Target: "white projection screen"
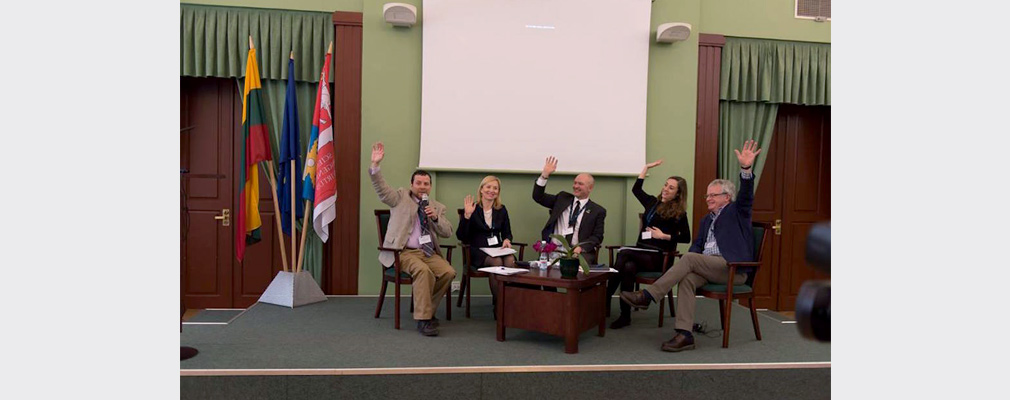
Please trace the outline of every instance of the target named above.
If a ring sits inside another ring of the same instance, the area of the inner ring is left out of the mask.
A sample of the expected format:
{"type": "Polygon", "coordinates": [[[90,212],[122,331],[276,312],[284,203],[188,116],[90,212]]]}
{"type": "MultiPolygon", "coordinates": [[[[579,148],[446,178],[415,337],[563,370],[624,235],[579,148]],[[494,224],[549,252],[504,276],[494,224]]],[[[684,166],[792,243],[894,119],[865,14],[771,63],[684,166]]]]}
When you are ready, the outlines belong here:
{"type": "Polygon", "coordinates": [[[501,172],[539,172],[549,154],[559,158],[558,172],[626,175],[639,173],[645,160],[647,82],[651,0],[424,0],[420,24],[423,28],[421,136],[419,166],[426,169],[501,172]]]}

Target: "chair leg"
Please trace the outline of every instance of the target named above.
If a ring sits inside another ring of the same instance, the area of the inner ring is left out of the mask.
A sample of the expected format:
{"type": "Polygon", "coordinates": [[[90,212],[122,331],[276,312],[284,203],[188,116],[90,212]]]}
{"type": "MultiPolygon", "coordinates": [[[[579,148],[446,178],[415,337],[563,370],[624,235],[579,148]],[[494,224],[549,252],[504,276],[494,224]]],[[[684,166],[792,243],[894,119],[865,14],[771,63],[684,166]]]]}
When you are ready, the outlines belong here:
{"type": "Polygon", "coordinates": [[[725,322],[725,301],[720,299],[719,302],[720,324],[721,329],[725,330],[726,329],[725,322]]]}
{"type": "MultiPolygon", "coordinates": [[[[663,327],[664,319],[664,307],[666,300],[666,296],[663,296],[659,301],[659,318],[658,327],[663,327]]],[[[672,308],[672,303],[671,306],[672,308]]]]}
{"type": "Polygon", "coordinates": [[[464,294],[467,287],[468,282],[466,278],[467,278],[468,274],[464,273],[463,277],[461,279],[461,284],[460,291],[457,297],[457,307],[461,307],[462,305],[464,294]]]}
{"type": "Polygon", "coordinates": [[[375,311],[374,318],[379,318],[382,308],[384,300],[385,293],[388,285],[387,281],[383,280],[381,286],[377,306],[375,311]]]}
{"type": "Polygon", "coordinates": [[[414,296],[412,291],[412,294],[411,299],[409,312],[412,313],[414,312],[414,296]]]}
{"type": "Polygon", "coordinates": [[[723,348],[728,348],[728,344],[729,338],[731,321],[732,299],[728,299],[724,302],[726,303],[725,310],[725,321],[724,323],[725,329],[723,333],[723,348]]]}
{"type": "Polygon", "coordinates": [[[468,320],[471,316],[470,317],[471,296],[472,288],[470,284],[470,276],[468,275],[464,277],[466,284],[466,298],[465,315],[468,320]]]}
{"type": "Polygon", "coordinates": [[[395,286],[395,308],[394,306],[395,314],[394,321],[395,329],[400,330],[400,322],[401,300],[400,296],[401,294],[401,288],[399,282],[392,282],[395,286]]]}
{"type": "Polygon", "coordinates": [[[452,316],[451,312],[452,306],[452,299],[451,290],[449,290],[445,297],[446,299],[446,319],[447,321],[451,321],[452,316]]]}
{"type": "Polygon", "coordinates": [[[760,330],[757,313],[756,312],[756,308],[754,299],[750,299],[749,303],[750,305],[750,310],[756,338],[758,341],[762,340],[760,330]]]}
{"type": "Polygon", "coordinates": [[[669,293],[668,291],[668,296],[670,307],[670,312],[671,318],[676,318],[674,303],[675,305],[672,289],[669,293]]]}

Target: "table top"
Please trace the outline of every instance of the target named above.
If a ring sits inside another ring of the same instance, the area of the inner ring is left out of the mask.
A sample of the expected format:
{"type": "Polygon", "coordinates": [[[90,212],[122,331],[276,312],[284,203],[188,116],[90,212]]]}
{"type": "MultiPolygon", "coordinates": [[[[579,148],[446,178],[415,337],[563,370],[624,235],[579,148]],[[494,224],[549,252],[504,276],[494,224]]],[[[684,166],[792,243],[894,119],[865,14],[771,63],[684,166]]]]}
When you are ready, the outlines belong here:
{"type": "Polygon", "coordinates": [[[495,275],[495,278],[502,281],[561,288],[582,288],[592,286],[607,280],[612,272],[606,271],[592,271],[587,275],[580,271],[577,277],[572,279],[562,278],[560,271],[555,265],[545,270],[537,268],[529,268],[530,272],[511,275],[495,275]]]}

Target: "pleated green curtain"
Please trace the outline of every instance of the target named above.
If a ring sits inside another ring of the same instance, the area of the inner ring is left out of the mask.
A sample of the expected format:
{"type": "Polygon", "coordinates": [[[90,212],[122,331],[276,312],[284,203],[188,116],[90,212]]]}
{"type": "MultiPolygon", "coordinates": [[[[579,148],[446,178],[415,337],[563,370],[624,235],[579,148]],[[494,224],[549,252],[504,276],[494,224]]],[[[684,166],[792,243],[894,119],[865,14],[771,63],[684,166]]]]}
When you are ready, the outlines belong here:
{"type": "Polygon", "coordinates": [[[720,100],[729,101],[781,103],[804,105],[823,105],[830,106],[830,44],[739,38],[727,37],[722,52],[722,62],[720,78],[720,100]]]}
{"type": "MultiPolygon", "coordinates": [[[[308,141],[318,81],[328,45],[335,38],[331,13],[207,6],[181,4],[181,76],[231,78],[236,82],[236,95],[241,103],[249,38],[251,34],[257,50],[265,112],[272,139],[273,154],[278,154],[286,93],[288,60],[293,50],[295,58],[295,73],[301,145],[306,146],[308,141]]],[[[311,231],[306,240],[304,268],[322,285],[322,241],[311,231]]],[[[335,65],[339,60],[333,60],[331,65],[335,65]]]]}
{"type": "Polygon", "coordinates": [[[733,150],[741,148],[745,140],[755,140],[763,151],[755,162],[754,171],[756,175],[755,190],[759,182],[773,134],[779,104],[819,105],[830,106],[830,44],[726,37],[726,42],[723,48],[720,81],[720,111],[718,169],[718,175],[739,184],[739,167],[733,150]]]}
{"type": "Polygon", "coordinates": [[[181,48],[180,66],[181,76],[233,78],[246,76],[244,70],[251,35],[257,50],[261,79],[285,80],[287,76],[287,61],[293,50],[296,58],[296,81],[317,82],[328,45],[335,39],[331,13],[207,6],[181,4],[181,48]]]}
{"type": "Polygon", "coordinates": [[[720,102],[718,165],[719,176],[731,181],[739,187],[739,164],[734,151],[741,149],[746,140],[755,140],[762,152],[756,159],[752,170],[755,175],[755,191],[759,182],[773,134],[779,105],[773,103],[751,102],[720,102]]]}

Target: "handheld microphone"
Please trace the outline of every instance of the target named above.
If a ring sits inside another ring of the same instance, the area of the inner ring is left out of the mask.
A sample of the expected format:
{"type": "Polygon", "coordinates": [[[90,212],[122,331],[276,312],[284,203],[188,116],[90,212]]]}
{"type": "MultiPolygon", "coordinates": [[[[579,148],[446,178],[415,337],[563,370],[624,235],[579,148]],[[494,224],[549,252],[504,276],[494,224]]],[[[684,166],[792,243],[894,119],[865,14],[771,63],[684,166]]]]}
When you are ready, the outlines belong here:
{"type": "Polygon", "coordinates": [[[425,193],[421,195],[421,197],[420,206],[423,208],[427,207],[429,203],[428,199],[428,195],[429,194],[425,193]]]}

